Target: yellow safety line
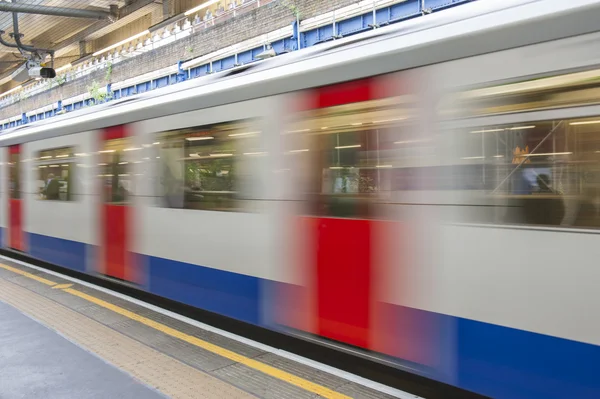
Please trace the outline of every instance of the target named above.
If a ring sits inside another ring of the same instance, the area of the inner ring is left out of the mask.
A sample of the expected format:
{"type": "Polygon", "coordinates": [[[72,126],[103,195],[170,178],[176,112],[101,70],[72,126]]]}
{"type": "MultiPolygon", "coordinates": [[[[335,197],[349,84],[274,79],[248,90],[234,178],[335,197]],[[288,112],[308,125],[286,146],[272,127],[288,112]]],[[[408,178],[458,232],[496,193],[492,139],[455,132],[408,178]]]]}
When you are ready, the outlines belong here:
{"type": "Polygon", "coordinates": [[[0,267],[18,274],[32,279],[42,283],[46,285],[53,286],[56,284],[56,283],[41,277],[35,275],[7,265],[1,264],[0,263],[0,267]]]}
{"type": "MultiPolygon", "coordinates": [[[[333,399],[350,399],[350,397],[304,379],[261,362],[247,357],[182,332],[117,306],[105,301],[72,288],[68,285],[63,291],[83,299],[110,310],[121,315],[155,329],[163,333],[179,339],[233,361],[247,366],[251,368],[321,396],[321,397],[333,399]]],[[[47,285],[53,286],[58,284],[37,276],[9,266],[0,264],[2,268],[33,279],[47,285]]]]}

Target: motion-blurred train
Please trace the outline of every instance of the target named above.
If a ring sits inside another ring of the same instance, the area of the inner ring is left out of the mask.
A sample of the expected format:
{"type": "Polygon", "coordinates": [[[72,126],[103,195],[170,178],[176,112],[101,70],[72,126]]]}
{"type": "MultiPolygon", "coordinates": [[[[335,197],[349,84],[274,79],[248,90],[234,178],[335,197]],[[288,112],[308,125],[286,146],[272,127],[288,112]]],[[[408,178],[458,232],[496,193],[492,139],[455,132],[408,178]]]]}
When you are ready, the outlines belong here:
{"type": "Polygon", "coordinates": [[[2,179],[0,203],[3,247],[55,265],[131,284],[154,294],[249,323],[376,357],[412,372],[487,396],[498,398],[600,398],[600,318],[600,164],[600,0],[507,0],[476,2],[409,21],[147,93],[17,127],[0,135],[2,179]]]}

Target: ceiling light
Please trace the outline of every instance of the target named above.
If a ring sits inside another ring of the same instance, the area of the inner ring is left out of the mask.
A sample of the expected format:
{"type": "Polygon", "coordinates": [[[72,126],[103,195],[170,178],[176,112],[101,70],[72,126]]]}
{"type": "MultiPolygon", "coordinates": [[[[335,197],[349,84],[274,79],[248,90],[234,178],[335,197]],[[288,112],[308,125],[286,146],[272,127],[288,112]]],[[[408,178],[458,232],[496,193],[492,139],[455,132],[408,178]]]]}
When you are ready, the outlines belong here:
{"type": "Polygon", "coordinates": [[[221,0],[211,0],[209,1],[204,3],[185,12],[184,15],[187,16],[188,16],[197,12],[214,4],[219,2],[221,0]]]}
{"type": "Polygon", "coordinates": [[[134,147],[130,147],[132,148],[127,148],[122,151],[134,151],[139,150],[142,148],[134,147]]]}
{"type": "Polygon", "coordinates": [[[600,120],[593,120],[589,121],[584,121],[576,122],[572,122],[569,124],[573,126],[580,125],[596,124],[600,124],[600,120]]]}
{"type": "Polygon", "coordinates": [[[268,153],[265,152],[247,152],[249,153],[244,153],[244,155],[264,155],[268,153]]]}
{"type": "Polygon", "coordinates": [[[72,67],[72,65],[73,64],[69,63],[56,69],[56,70],[54,71],[58,73],[68,69],[72,67]]]}
{"type": "Polygon", "coordinates": [[[573,153],[571,152],[557,152],[555,153],[541,153],[525,154],[521,155],[521,157],[536,156],[545,156],[564,155],[570,155],[573,153]]]}
{"type": "Polygon", "coordinates": [[[186,140],[189,141],[193,141],[210,140],[215,138],[210,136],[206,136],[204,137],[187,137],[186,140]]]}
{"type": "Polygon", "coordinates": [[[216,153],[214,154],[209,154],[209,156],[214,157],[229,157],[234,155],[231,153],[216,153]]]}
{"type": "Polygon", "coordinates": [[[359,148],[362,146],[359,144],[355,145],[351,145],[341,146],[336,146],[335,149],[344,149],[355,148],[359,148]]]}
{"type": "Polygon", "coordinates": [[[527,129],[531,129],[537,127],[534,125],[530,125],[528,126],[520,126],[508,128],[507,130],[518,130],[527,129]]]}
{"type": "Polygon", "coordinates": [[[394,166],[390,165],[376,165],[376,168],[391,168],[394,166]]]}
{"type": "Polygon", "coordinates": [[[310,150],[308,149],[298,149],[296,150],[290,150],[289,153],[294,153],[307,152],[310,150]]]}
{"type": "Polygon", "coordinates": [[[129,42],[139,38],[148,34],[149,34],[149,30],[145,30],[145,31],[139,33],[129,38],[123,40],[117,43],[98,51],[94,53],[93,52],[93,56],[97,56],[111,50],[116,48],[129,42]]]}
{"type": "Polygon", "coordinates": [[[245,133],[237,133],[227,135],[230,137],[237,137],[250,136],[258,134],[260,134],[260,132],[249,132],[245,133]]]}
{"type": "Polygon", "coordinates": [[[20,85],[17,86],[3,93],[2,92],[2,96],[10,94],[22,88],[22,86],[20,85]]]}
{"type": "Polygon", "coordinates": [[[483,159],[486,157],[482,156],[473,156],[471,157],[463,157],[460,159],[466,160],[483,159]]]}
{"type": "Polygon", "coordinates": [[[506,130],[504,129],[486,129],[482,130],[472,131],[469,133],[479,133],[496,132],[500,132],[506,130]]]}

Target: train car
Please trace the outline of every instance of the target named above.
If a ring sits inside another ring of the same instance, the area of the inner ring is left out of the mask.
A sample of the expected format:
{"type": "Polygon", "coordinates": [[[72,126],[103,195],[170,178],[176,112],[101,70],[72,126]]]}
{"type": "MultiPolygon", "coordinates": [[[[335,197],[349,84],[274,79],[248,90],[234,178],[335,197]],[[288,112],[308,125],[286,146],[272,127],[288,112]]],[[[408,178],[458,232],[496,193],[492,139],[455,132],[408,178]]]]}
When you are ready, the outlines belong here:
{"type": "Polygon", "coordinates": [[[511,1],[482,1],[356,36],[129,98],[18,127],[0,134],[2,177],[0,188],[0,221],[3,248],[55,265],[115,281],[207,311],[386,363],[485,396],[499,398],[598,398],[600,393],[595,364],[600,355],[600,272],[596,266],[600,157],[598,64],[600,1],[511,1]]]}

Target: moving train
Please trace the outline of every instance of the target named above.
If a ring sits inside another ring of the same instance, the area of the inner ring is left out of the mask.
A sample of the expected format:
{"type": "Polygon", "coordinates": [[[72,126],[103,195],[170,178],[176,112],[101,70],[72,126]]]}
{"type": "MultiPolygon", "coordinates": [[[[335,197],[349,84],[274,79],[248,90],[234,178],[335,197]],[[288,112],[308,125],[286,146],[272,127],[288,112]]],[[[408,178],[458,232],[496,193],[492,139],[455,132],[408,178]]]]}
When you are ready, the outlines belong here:
{"type": "Polygon", "coordinates": [[[411,372],[493,398],[600,398],[597,362],[600,357],[600,269],[596,260],[600,247],[600,0],[510,0],[477,2],[231,70],[14,128],[0,134],[1,185],[0,215],[2,247],[44,262],[132,285],[150,293],[248,323],[376,357],[411,372]]]}

